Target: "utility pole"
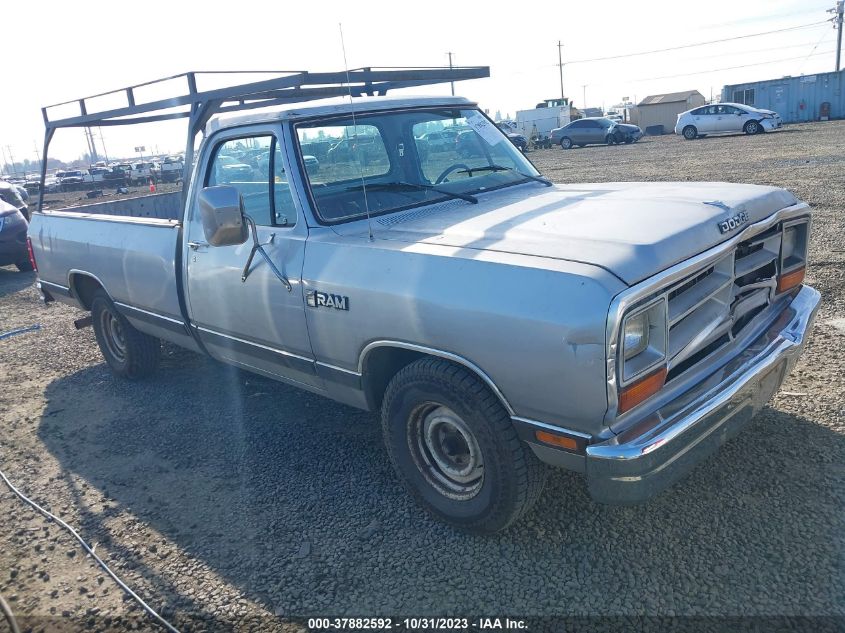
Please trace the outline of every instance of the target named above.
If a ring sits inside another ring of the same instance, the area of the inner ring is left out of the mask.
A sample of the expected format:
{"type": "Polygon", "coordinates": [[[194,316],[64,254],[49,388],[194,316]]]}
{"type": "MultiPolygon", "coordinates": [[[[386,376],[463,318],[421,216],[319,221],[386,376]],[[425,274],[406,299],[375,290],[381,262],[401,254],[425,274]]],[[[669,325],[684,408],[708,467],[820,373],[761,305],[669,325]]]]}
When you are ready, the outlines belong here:
{"type": "MultiPolygon", "coordinates": [[[[449,65],[450,71],[453,69],[452,58],[453,53],[452,52],[448,52],[447,54],[449,58],[449,65]]],[[[454,85],[454,81],[451,82],[451,95],[454,96],[455,94],[454,85]]]]}
{"type": "Polygon", "coordinates": [[[834,28],[838,30],[837,39],[836,65],[835,69],[838,73],[840,69],[842,42],[843,20],[843,15],[845,12],[845,0],[838,0],[836,7],[837,8],[827,11],[831,13],[835,13],[833,20],[834,28]]]}
{"type": "Polygon", "coordinates": [[[562,106],[565,98],[564,95],[563,74],[562,51],[563,44],[559,39],[558,45],[559,61],[560,85],[562,106]]]}
{"type": "Polygon", "coordinates": [[[582,85],[583,95],[582,109],[586,109],[586,90],[587,84],[583,84],[585,85],[582,85]]]}
{"type": "Polygon", "coordinates": [[[11,164],[12,169],[15,176],[17,176],[17,170],[11,148],[8,144],[6,147],[11,164]]]}
{"type": "Polygon", "coordinates": [[[109,159],[108,157],[108,153],[106,148],[104,138],[102,132],[101,127],[98,126],[98,130],[100,139],[105,157],[106,162],[108,163],[109,159]]]}
{"type": "Polygon", "coordinates": [[[41,157],[37,141],[35,140],[33,141],[34,145],[35,152],[38,162],[38,170],[40,173],[42,167],[41,162],[41,157]]]}

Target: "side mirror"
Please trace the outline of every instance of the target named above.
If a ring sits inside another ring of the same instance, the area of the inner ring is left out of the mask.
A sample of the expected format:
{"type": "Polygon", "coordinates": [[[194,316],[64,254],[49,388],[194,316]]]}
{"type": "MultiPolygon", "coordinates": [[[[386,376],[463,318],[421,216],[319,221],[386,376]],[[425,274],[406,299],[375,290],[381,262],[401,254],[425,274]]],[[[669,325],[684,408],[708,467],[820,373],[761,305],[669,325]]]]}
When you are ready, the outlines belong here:
{"type": "Polygon", "coordinates": [[[231,185],[222,185],[203,188],[199,195],[199,208],[205,236],[209,244],[213,246],[223,246],[244,244],[248,237],[248,225],[244,218],[243,205],[239,191],[231,185]]]}

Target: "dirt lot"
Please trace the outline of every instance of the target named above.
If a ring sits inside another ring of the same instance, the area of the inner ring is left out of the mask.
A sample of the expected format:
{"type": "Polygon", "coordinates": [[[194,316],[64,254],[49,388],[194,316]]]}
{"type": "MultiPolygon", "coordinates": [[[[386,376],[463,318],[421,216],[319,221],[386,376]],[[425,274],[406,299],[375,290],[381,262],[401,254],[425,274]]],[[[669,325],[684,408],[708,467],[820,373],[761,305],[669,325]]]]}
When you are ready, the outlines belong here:
{"type": "MultiPolygon", "coordinates": [[[[790,126],[775,134],[710,138],[688,143],[676,137],[646,138],[636,145],[532,152],[529,157],[553,180],[565,182],[628,180],[721,180],[785,186],[813,205],[815,213],[808,280],[824,297],[806,354],[778,396],[745,433],[674,488],[645,506],[618,508],[592,504],[580,476],[556,470],[534,514],[511,530],[493,538],[470,537],[432,521],[404,494],[387,463],[375,417],[169,347],[160,372],[150,381],[133,384],[112,377],[101,359],[91,330],[75,331],[72,322],[81,312],[39,303],[33,276],[0,267],[0,333],[38,323],[38,330],[0,340],[0,466],[21,489],[74,525],[130,586],[184,630],[295,630],[288,617],[317,615],[552,614],[845,615],[845,283],[845,122],[790,126]]],[[[94,630],[129,627],[154,628],[67,535],[13,498],[0,482],[0,593],[34,630],[94,630]]]]}

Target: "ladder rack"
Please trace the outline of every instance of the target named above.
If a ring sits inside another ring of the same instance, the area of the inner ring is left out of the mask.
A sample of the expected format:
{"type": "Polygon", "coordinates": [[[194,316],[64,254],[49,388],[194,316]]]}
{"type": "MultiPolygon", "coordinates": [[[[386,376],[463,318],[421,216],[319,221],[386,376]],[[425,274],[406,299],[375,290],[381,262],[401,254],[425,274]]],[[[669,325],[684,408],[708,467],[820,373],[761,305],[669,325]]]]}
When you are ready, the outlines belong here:
{"type": "Polygon", "coordinates": [[[43,107],[42,114],[46,128],[42,166],[41,193],[39,197],[39,209],[43,200],[48,148],[55,131],[60,128],[114,126],[189,118],[189,128],[185,156],[183,182],[188,183],[192,164],[194,141],[210,118],[216,114],[343,96],[383,95],[391,90],[490,77],[490,69],[485,66],[461,67],[368,67],[336,72],[278,71],[200,71],[188,72],[74,100],[43,107]],[[246,74],[273,75],[267,79],[217,89],[201,91],[197,89],[197,78],[203,75],[241,75],[246,74]],[[141,103],[136,100],[138,89],[176,80],[184,80],[185,90],[167,98],[141,103]],[[122,95],[124,106],[100,111],[91,111],[91,100],[122,95]],[[50,110],[78,103],[79,114],[64,118],[51,118],[50,110]]]}

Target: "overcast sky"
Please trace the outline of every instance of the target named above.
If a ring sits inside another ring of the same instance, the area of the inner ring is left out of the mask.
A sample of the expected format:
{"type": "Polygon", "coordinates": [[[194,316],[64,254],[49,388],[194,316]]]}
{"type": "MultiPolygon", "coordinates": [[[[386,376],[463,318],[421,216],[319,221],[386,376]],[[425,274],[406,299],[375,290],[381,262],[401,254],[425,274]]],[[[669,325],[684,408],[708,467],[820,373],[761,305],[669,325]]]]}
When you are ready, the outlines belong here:
{"type": "MultiPolygon", "coordinates": [[[[318,71],[342,70],[344,63],[338,26],[342,22],[349,66],[447,66],[449,50],[456,65],[490,65],[492,78],[456,84],[456,93],[478,101],[493,114],[510,114],[560,94],[557,41],[563,41],[564,90],[577,106],[585,105],[608,108],[625,97],[638,100],[649,94],[696,89],[709,98],[725,84],[834,70],[836,33],[828,23],[783,32],[649,55],[630,54],[807,25],[829,19],[834,0],[708,0],[702,3],[679,0],[580,2],[471,3],[387,2],[321,0],[317,2],[203,2],[145,0],[141,3],[88,1],[59,3],[7,3],[4,7],[4,73],[0,143],[6,156],[34,159],[44,136],[39,107],[191,70],[288,69],[318,71]],[[622,56],[608,61],[578,62],[582,60],[622,56]]],[[[180,151],[183,140],[171,126],[162,132],[146,127],[139,131],[102,129],[108,158],[131,157],[137,144],[162,151],[180,151]]],[[[77,158],[87,151],[82,130],[67,130],[56,136],[49,155],[66,160],[77,158]]],[[[449,85],[416,90],[428,94],[448,94],[449,85]]]]}

